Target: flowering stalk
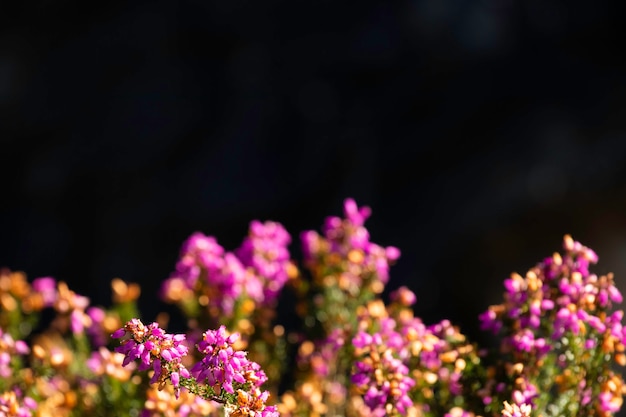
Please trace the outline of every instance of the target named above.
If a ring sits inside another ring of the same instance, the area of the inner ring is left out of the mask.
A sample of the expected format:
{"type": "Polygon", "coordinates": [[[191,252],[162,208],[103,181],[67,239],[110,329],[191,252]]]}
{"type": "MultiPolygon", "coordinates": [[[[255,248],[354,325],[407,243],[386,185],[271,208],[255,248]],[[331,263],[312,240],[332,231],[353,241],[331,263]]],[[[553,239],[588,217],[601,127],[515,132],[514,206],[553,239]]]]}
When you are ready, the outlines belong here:
{"type": "Polygon", "coordinates": [[[300,298],[298,309],[304,319],[304,342],[300,344],[298,362],[301,371],[300,377],[308,381],[299,387],[298,392],[289,392],[285,398],[293,398],[294,407],[284,407],[284,414],[308,415],[312,410],[319,414],[344,415],[352,408],[360,408],[359,404],[353,403],[349,390],[350,386],[349,376],[353,358],[353,347],[351,343],[357,328],[357,309],[380,294],[388,281],[390,265],[401,255],[396,247],[382,247],[370,241],[369,233],[364,224],[371,213],[370,207],[358,207],[354,200],[346,199],[344,203],[344,218],[333,216],[327,218],[323,226],[323,236],[314,231],[306,231],[300,235],[304,256],[304,265],[310,273],[310,281],[300,276],[292,282],[300,298]]]}
{"type": "Polygon", "coordinates": [[[269,391],[261,391],[260,387],[267,379],[257,362],[248,361],[246,352],[233,350],[233,345],[237,340],[238,334],[227,335],[225,327],[221,326],[218,330],[209,330],[204,333],[202,340],[196,346],[199,352],[204,355],[202,360],[194,365],[190,372],[182,363],[182,359],[188,354],[188,349],[184,342],[186,338],[184,334],[167,334],[155,322],[146,326],[138,319],[134,319],[112,334],[113,338],[121,339],[120,344],[115,350],[124,355],[123,367],[139,360],[139,370],[146,370],[152,368],[153,372],[150,383],[157,384],[159,390],[163,389],[168,381],[173,386],[175,395],[178,399],[182,387],[206,400],[211,400],[222,404],[230,411],[230,415],[237,417],[278,417],[275,406],[266,406],[269,395],[269,391]]]}
{"type": "Polygon", "coordinates": [[[250,325],[253,329],[246,341],[250,356],[255,361],[262,365],[268,376],[267,387],[274,395],[278,394],[280,380],[284,375],[287,356],[287,342],[285,336],[284,327],[276,322],[276,311],[279,297],[286,283],[298,274],[297,269],[290,257],[288,247],[291,242],[291,236],[280,223],[269,221],[263,223],[259,221],[251,221],[248,234],[241,245],[235,252],[242,263],[258,280],[262,289],[262,296],[254,300],[254,307],[249,316],[250,325]]]}

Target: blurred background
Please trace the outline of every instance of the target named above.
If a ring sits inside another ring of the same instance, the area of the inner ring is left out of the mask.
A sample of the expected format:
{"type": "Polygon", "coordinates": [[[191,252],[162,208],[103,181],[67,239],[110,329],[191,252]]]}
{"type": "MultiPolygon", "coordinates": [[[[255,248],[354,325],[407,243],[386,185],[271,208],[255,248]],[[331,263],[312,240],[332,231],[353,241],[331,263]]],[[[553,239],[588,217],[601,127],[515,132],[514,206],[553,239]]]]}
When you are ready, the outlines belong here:
{"type": "Polygon", "coordinates": [[[239,245],[252,219],[281,221],[292,234],[297,255],[299,231],[319,228],[327,215],[341,215],[343,199],[350,196],[374,209],[368,224],[373,242],[400,247],[403,255],[391,274],[390,290],[406,284],[418,294],[417,313],[430,323],[448,317],[478,339],[477,315],[501,299],[502,281],[513,271],[523,272],[559,248],[566,232],[599,252],[598,274],[614,270],[621,290],[626,291],[626,68],[623,3],[537,0],[417,0],[390,2],[361,1],[356,6],[325,0],[310,2],[220,0],[80,2],[57,0],[2,3],[0,16],[0,266],[25,271],[29,277],[54,276],[98,304],[109,304],[109,281],[115,277],[141,283],[143,292],[140,304],[147,320],[161,309],[156,297],[160,282],[172,272],[182,241],[195,230],[214,236],[229,250],[239,245]]]}

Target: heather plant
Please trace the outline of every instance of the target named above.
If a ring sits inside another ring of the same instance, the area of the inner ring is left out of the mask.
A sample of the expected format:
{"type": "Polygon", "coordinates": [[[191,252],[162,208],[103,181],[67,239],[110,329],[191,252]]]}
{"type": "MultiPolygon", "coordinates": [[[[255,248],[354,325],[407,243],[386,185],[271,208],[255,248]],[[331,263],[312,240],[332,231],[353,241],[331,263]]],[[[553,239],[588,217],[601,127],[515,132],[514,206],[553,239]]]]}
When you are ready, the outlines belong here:
{"type": "Polygon", "coordinates": [[[342,415],[351,414],[351,410],[361,406],[355,391],[350,383],[350,375],[354,354],[354,347],[350,342],[356,333],[358,317],[356,313],[359,308],[382,293],[389,278],[389,267],[399,256],[399,250],[393,246],[385,248],[370,241],[369,233],[363,225],[372,212],[366,207],[359,208],[354,200],[348,198],[344,205],[344,218],[333,216],[327,218],[323,227],[323,236],[314,231],[303,232],[301,236],[304,258],[303,263],[309,275],[298,274],[293,284],[300,297],[298,309],[303,319],[303,329],[298,339],[303,340],[299,347],[297,361],[298,367],[296,388],[284,394],[281,412],[286,415],[342,415]]]}
{"type": "Polygon", "coordinates": [[[121,355],[111,352],[106,346],[112,344],[110,334],[123,320],[137,315],[135,303],[139,293],[139,286],[129,285],[118,279],[113,280],[114,305],[107,310],[89,305],[89,299],[70,290],[66,284],[49,277],[37,278],[30,284],[23,273],[6,270],[0,271],[0,299],[2,303],[0,337],[0,391],[2,395],[0,402],[0,416],[74,416],[92,413],[96,415],[116,415],[140,410],[143,395],[141,377],[132,374],[133,368],[123,369],[121,355]]]}
{"type": "Polygon", "coordinates": [[[292,238],[280,223],[253,221],[239,248],[227,250],[215,238],[196,231],[184,242],[173,270],[160,289],[160,299],[176,307],[185,324],[181,333],[168,333],[169,316],[164,313],[144,323],[136,306],[140,287],[115,278],[111,284],[113,298],[111,307],[93,306],[88,298],[75,293],[63,282],[46,276],[29,282],[23,273],[0,270],[0,416],[111,416],[174,417],[216,416],[255,417],[294,416],[402,416],[449,417],[612,416],[620,410],[625,387],[616,365],[626,366],[626,329],[622,326],[623,311],[615,308],[623,300],[611,274],[598,276],[590,270],[599,259],[593,251],[565,235],[563,252],[544,259],[523,276],[516,274],[505,280],[503,302],[488,308],[479,318],[482,328],[495,336],[496,344],[485,347],[472,342],[449,319],[427,324],[414,314],[415,294],[405,286],[386,292],[391,267],[401,255],[397,248],[373,243],[365,224],[372,211],[347,199],[342,217],[332,216],[325,219],[320,233],[308,230],[300,234],[303,258],[295,261],[288,250],[292,238]]]}
{"type": "Polygon", "coordinates": [[[487,410],[495,410],[502,399],[511,400],[514,404],[531,403],[540,415],[551,416],[580,415],[611,416],[621,408],[624,389],[622,377],[614,371],[615,365],[626,365],[625,347],[626,331],[622,325],[623,311],[613,309],[614,305],[622,302],[622,295],[615,285],[612,274],[597,276],[588,269],[599,260],[594,251],[573,240],[569,235],[564,237],[564,254],[556,253],[528,271],[524,277],[514,273],[505,283],[504,303],[492,306],[480,317],[483,328],[500,336],[501,343],[499,349],[492,353],[491,361],[487,369],[490,376],[481,392],[487,410]]]}
{"type": "Polygon", "coordinates": [[[406,287],[401,287],[391,294],[391,302],[387,307],[378,299],[359,311],[359,331],[351,342],[355,349],[355,360],[352,373],[352,382],[362,391],[365,404],[371,411],[372,415],[411,415],[440,416],[466,410],[470,405],[471,393],[468,389],[473,387],[468,376],[472,374],[472,368],[480,363],[475,347],[467,341],[465,336],[447,320],[431,325],[426,325],[418,318],[414,317],[410,306],[415,302],[416,296],[406,287]]]}

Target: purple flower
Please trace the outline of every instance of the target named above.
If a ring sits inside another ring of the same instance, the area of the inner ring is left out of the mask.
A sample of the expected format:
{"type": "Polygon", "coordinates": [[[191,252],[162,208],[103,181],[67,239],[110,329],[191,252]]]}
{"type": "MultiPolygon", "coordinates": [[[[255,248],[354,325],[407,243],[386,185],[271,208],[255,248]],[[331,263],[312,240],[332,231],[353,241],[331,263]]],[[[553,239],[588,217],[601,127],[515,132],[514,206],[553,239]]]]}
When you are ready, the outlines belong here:
{"type": "Polygon", "coordinates": [[[365,206],[359,208],[354,199],[349,198],[344,201],[344,209],[347,219],[351,222],[356,226],[362,226],[367,218],[371,215],[371,210],[369,207],[365,206]]]}
{"type": "Polygon", "coordinates": [[[409,391],[415,384],[415,380],[409,376],[409,369],[402,361],[394,356],[391,349],[386,349],[380,356],[380,361],[373,367],[374,362],[367,360],[356,362],[353,374],[351,380],[356,386],[365,391],[363,398],[365,403],[375,414],[387,411],[387,406],[390,405],[400,413],[404,414],[408,408],[412,406],[413,402],[409,395],[409,391]]]}
{"type": "Polygon", "coordinates": [[[25,342],[20,340],[14,340],[12,336],[0,329],[0,377],[7,378],[12,377],[11,358],[15,355],[23,355],[28,354],[30,350],[25,342]]]}
{"type": "Polygon", "coordinates": [[[32,284],[33,290],[41,294],[43,299],[44,305],[46,307],[51,307],[55,302],[57,297],[57,293],[56,280],[51,277],[42,277],[34,280],[32,284]]]}
{"type": "Polygon", "coordinates": [[[206,236],[198,232],[193,234],[182,246],[180,258],[176,265],[176,269],[164,283],[161,289],[161,298],[167,302],[182,303],[190,297],[202,297],[208,300],[212,316],[231,316],[238,300],[245,296],[257,303],[263,303],[266,297],[272,298],[277,294],[286,279],[285,265],[286,249],[281,247],[286,241],[283,226],[269,222],[264,225],[252,222],[251,237],[245,241],[240,253],[245,263],[234,253],[225,251],[213,237],[206,236]],[[259,274],[269,274],[262,279],[259,274]],[[196,284],[202,278],[201,285],[196,284]],[[261,237],[254,234],[261,233],[261,237]]]}
{"type": "MultiPolygon", "coordinates": [[[[358,208],[353,199],[347,199],[344,204],[344,219],[335,216],[327,217],[322,228],[323,237],[312,231],[303,232],[300,236],[302,243],[305,262],[311,270],[324,270],[328,262],[337,263],[340,259],[341,271],[336,272],[341,289],[353,296],[368,289],[376,293],[382,292],[389,278],[389,266],[398,259],[400,254],[399,250],[394,247],[383,247],[371,242],[368,230],[364,227],[364,223],[371,213],[370,209],[366,207],[358,208]]],[[[318,277],[322,282],[324,277],[318,277]]]]}
{"type": "Polygon", "coordinates": [[[621,401],[621,395],[618,397],[612,393],[604,391],[606,392],[601,392],[598,396],[600,409],[605,412],[612,413],[618,412],[620,410],[622,402],[621,401]]]}
{"type": "Polygon", "coordinates": [[[502,322],[493,308],[490,308],[484,312],[479,315],[479,320],[481,324],[480,326],[481,330],[490,331],[495,334],[499,333],[502,327],[502,322]]]}
{"type": "Polygon", "coordinates": [[[264,223],[254,221],[250,223],[249,234],[236,253],[244,266],[252,268],[262,281],[262,298],[258,301],[266,305],[272,305],[289,277],[288,271],[291,265],[289,252],[287,248],[291,241],[291,237],[279,223],[269,221],[264,223]]]}
{"type": "Polygon", "coordinates": [[[214,237],[206,236],[200,232],[196,232],[189,237],[182,245],[180,257],[176,265],[176,270],[171,276],[181,278],[189,288],[193,288],[200,276],[203,270],[210,273],[222,269],[224,262],[223,257],[224,249],[219,245],[214,237]]]}
{"type": "Polygon", "coordinates": [[[86,315],[88,316],[90,323],[86,330],[87,334],[89,335],[94,346],[98,347],[106,345],[108,341],[107,335],[103,327],[104,325],[104,321],[106,317],[106,313],[104,309],[97,307],[89,307],[86,311],[86,315]]]}
{"type": "Polygon", "coordinates": [[[256,386],[262,385],[268,378],[257,363],[247,359],[247,354],[243,351],[235,351],[233,345],[239,338],[238,334],[227,335],[225,325],[216,330],[207,330],[203,335],[203,340],[197,344],[198,351],[204,355],[201,361],[195,364],[191,370],[191,374],[199,382],[204,382],[210,386],[218,386],[230,393],[234,393],[236,384],[242,385],[249,382],[256,386]]]}
{"type": "Polygon", "coordinates": [[[126,366],[135,360],[139,360],[139,370],[146,370],[152,367],[154,372],[151,382],[162,385],[168,377],[173,384],[177,397],[180,392],[179,380],[181,376],[189,378],[190,374],[182,363],[183,357],[187,355],[188,349],[184,342],[187,337],[183,334],[168,334],[155,323],[146,326],[138,319],[131,319],[123,328],[116,331],[112,334],[113,338],[121,338],[129,334],[129,339],[120,340],[121,345],[115,348],[115,351],[124,355],[122,366],[126,366]],[[173,372],[177,374],[172,379],[173,372]]]}
{"type": "Polygon", "coordinates": [[[405,286],[401,286],[395,291],[390,294],[390,300],[397,302],[406,307],[412,306],[416,301],[416,297],[414,293],[409,289],[405,286]]]}
{"type": "Polygon", "coordinates": [[[84,311],[76,309],[70,313],[70,323],[71,331],[75,334],[82,334],[84,330],[85,326],[85,321],[88,319],[84,311]]]}
{"type": "Polygon", "coordinates": [[[23,396],[21,390],[15,389],[8,391],[6,391],[0,394],[0,415],[10,417],[31,417],[34,410],[37,410],[37,403],[32,398],[23,396]]]}

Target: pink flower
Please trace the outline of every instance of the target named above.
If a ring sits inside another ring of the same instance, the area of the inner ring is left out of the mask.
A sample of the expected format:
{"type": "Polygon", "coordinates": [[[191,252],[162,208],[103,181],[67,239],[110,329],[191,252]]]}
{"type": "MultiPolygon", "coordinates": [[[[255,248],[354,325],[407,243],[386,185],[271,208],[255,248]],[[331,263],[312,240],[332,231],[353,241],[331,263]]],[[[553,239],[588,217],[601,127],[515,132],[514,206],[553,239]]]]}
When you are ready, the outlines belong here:
{"type": "Polygon", "coordinates": [[[51,307],[55,302],[57,297],[57,293],[56,282],[54,278],[50,277],[42,277],[34,280],[32,284],[33,290],[41,294],[44,302],[44,307],[51,307]]]}
{"type": "Polygon", "coordinates": [[[123,367],[138,359],[140,361],[139,370],[146,370],[152,367],[154,372],[150,383],[163,383],[168,377],[173,384],[177,397],[180,392],[180,375],[187,378],[191,375],[181,362],[183,357],[187,355],[188,349],[183,342],[187,337],[183,334],[167,334],[155,323],[146,326],[138,319],[132,319],[123,328],[116,331],[112,334],[112,338],[121,338],[129,334],[129,339],[123,339],[115,351],[124,354],[123,367]]]}
{"type": "Polygon", "coordinates": [[[235,392],[235,384],[245,384],[249,382],[256,386],[262,385],[268,378],[257,363],[247,359],[247,353],[243,351],[235,351],[233,345],[239,338],[238,334],[227,335],[225,325],[216,330],[207,330],[203,335],[203,339],[197,345],[198,351],[205,355],[200,362],[196,363],[191,370],[191,374],[199,382],[204,382],[210,386],[220,386],[231,394],[235,392]]]}

